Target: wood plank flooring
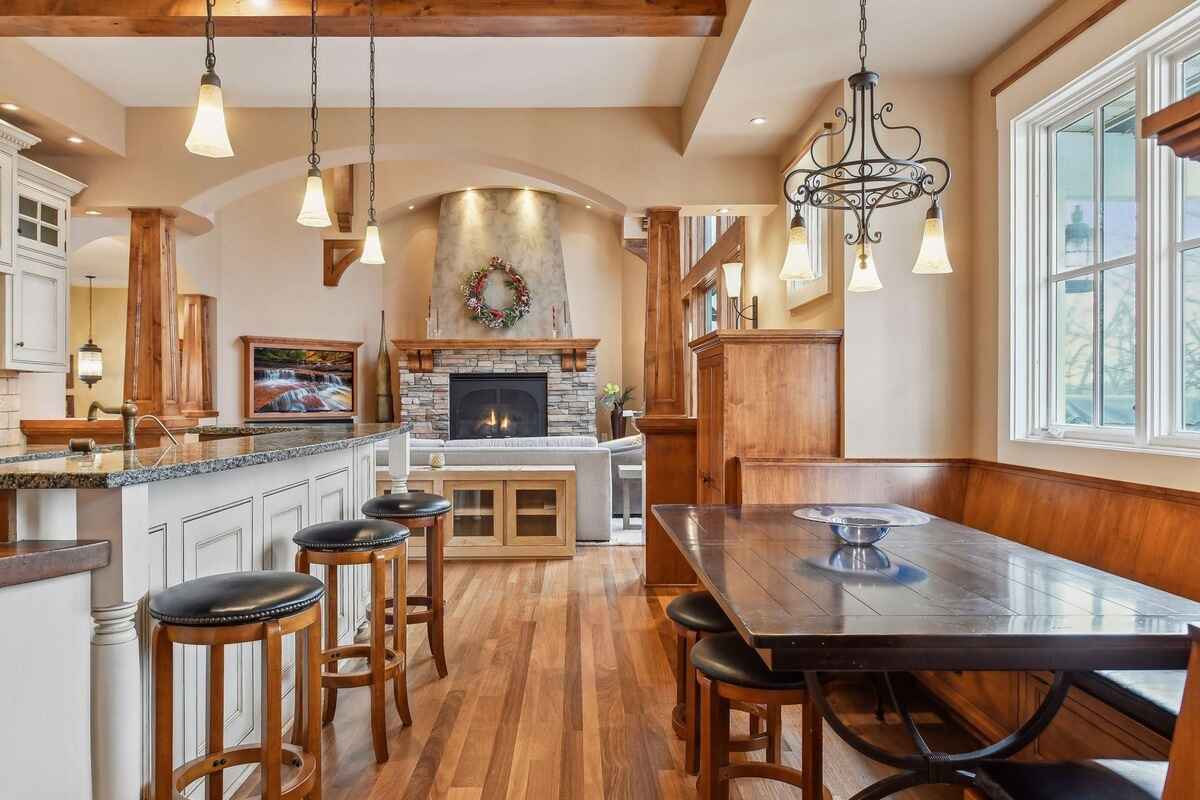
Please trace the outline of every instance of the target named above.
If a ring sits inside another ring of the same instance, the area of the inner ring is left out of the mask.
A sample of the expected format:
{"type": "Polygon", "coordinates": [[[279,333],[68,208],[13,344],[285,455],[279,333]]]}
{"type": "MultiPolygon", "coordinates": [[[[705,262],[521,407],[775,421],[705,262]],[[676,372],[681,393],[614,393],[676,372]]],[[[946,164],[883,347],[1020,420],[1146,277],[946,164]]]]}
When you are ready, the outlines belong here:
{"type": "MultiPolygon", "coordinates": [[[[674,638],[663,611],[675,592],[653,593],[641,586],[639,547],[581,547],[574,560],[539,562],[453,562],[446,564],[448,678],[438,680],[421,625],[410,627],[410,698],[415,725],[403,729],[393,706],[388,709],[390,762],[377,766],[371,748],[367,689],[340,692],[335,722],[324,729],[325,800],[491,800],[502,798],[537,800],[635,800],[695,798],[694,780],[682,773],[683,749],[671,730],[674,638]]],[[[824,780],[835,798],[845,798],[889,770],[863,760],[826,728],[824,780]]],[[[873,718],[874,699],[869,690],[853,684],[833,696],[855,726],[877,741],[901,748],[907,740],[894,715],[885,727],[873,718]]],[[[731,787],[734,800],[776,800],[801,797],[797,789],[756,781],[738,781],[731,787]]],[[[785,761],[798,767],[798,721],[785,710],[785,761]]],[[[905,799],[959,800],[961,790],[939,787],[897,795],[905,799]]],[[[931,725],[934,746],[950,747],[965,740],[960,731],[931,725]]],[[[419,561],[410,566],[410,587],[422,580],[419,561]]],[[[735,715],[735,727],[745,727],[745,718],[735,715]]],[[[935,722],[933,714],[921,714],[921,722],[935,722]]]]}

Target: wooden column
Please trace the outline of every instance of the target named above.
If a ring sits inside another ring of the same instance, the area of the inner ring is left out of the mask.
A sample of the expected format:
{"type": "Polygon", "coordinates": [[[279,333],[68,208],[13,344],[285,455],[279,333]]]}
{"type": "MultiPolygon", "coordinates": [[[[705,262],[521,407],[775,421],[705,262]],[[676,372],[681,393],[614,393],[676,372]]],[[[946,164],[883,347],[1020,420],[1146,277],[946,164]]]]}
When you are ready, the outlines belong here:
{"type": "Polygon", "coordinates": [[[196,418],[217,416],[214,404],[213,374],[215,370],[215,315],[216,298],[198,293],[179,296],[179,323],[181,331],[181,383],[180,410],[183,415],[196,418]]]}
{"type": "Polygon", "coordinates": [[[124,395],[138,406],[140,413],[173,416],[180,412],[180,360],[177,305],[175,218],[161,209],[131,209],[131,216],[124,395]]]}
{"type": "Polygon", "coordinates": [[[645,410],[647,415],[686,415],[684,374],[685,336],[680,289],[681,277],[679,208],[653,208],[649,210],[648,251],[646,287],[646,317],[644,375],[645,410]]]}
{"type": "Polygon", "coordinates": [[[644,486],[646,515],[643,522],[645,533],[643,576],[646,586],[670,586],[691,585],[696,582],[696,576],[682,555],[655,518],[651,510],[655,504],[691,504],[696,502],[697,447],[696,442],[697,419],[680,416],[647,416],[636,419],[636,427],[644,434],[644,486]]]}

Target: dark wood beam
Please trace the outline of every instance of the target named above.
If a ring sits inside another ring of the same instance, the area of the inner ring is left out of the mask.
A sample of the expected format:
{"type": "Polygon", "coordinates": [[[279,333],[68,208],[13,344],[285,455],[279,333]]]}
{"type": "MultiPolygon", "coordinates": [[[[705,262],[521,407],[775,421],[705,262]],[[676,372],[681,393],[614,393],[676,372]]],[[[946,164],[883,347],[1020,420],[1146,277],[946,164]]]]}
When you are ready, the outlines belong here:
{"type": "Polygon", "coordinates": [[[681,279],[680,208],[653,208],[648,211],[649,222],[646,291],[646,316],[643,389],[646,415],[682,415],[686,413],[684,367],[685,355],[684,351],[685,335],[680,287],[681,279]]]}
{"type": "MultiPolygon", "coordinates": [[[[437,0],[378,0],[376,7],[378,36],[486,36],[490,37],[587,36],[719,36],[726,12],[724,0],[674,0],[664,3],[647,0],[437,0]]],[[[206,0],[5,0],[0,18],[0,36],[203,36],[206,0]]],[[[217,36],[310,36],[310,6],[308,0],[275,0],[263,8],[242,0],[217,0],[215,10],[217,36]]],[[[319,32],[326,36],[365,36],[367,32],[367,3],[362,0],[324,0],[319,5],[319,32]]]]}

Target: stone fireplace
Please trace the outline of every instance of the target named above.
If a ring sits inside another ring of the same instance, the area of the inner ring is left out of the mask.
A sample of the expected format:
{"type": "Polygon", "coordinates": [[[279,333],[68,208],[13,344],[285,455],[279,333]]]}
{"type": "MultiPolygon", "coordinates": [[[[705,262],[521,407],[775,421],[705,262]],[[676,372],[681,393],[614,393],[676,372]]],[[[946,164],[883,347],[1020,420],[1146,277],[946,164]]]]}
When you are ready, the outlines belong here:
{"type": "Polygon", "coordinates": [[[596,435],[596,339],[435,339],[392,341],[399,354],[401,421],[413,423],[413,435],[426,438],[504,438],[514,436],[596,435]],[[452,407],[456,398],[461,402],[478,390],[484,393],[474,397],[465,423],[458,416],[452,429],[452,407]],[[523,423],[539,417],[534,407],[539,398],[543,404],[544,426],[540,433],[528,432],[523,423]],[[508,411],[508,430],[501,426],[508,411]],[[521,399],[521,392],[532,395],[521,399]]]}

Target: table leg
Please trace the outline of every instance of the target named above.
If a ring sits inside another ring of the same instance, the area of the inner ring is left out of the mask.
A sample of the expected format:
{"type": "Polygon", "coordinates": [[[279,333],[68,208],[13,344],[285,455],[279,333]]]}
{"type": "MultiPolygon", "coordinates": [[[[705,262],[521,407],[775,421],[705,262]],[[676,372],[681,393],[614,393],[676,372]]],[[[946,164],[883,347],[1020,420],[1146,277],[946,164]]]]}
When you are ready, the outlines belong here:
{"type": "Polygon", "coordinates": [[[630,497],[629,480],[622,480],[623,514],[623,530],[627,530],[631,529],[630,497]]]}

